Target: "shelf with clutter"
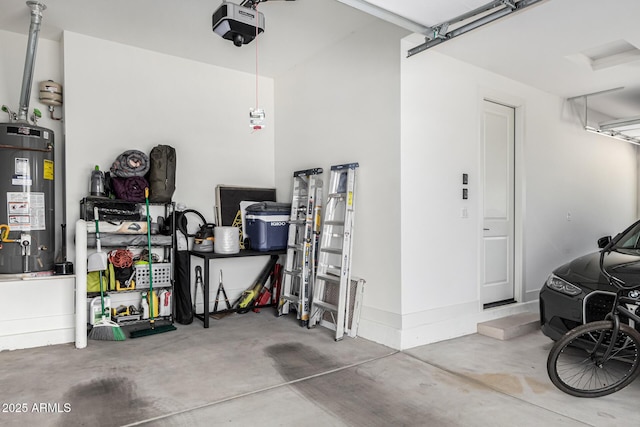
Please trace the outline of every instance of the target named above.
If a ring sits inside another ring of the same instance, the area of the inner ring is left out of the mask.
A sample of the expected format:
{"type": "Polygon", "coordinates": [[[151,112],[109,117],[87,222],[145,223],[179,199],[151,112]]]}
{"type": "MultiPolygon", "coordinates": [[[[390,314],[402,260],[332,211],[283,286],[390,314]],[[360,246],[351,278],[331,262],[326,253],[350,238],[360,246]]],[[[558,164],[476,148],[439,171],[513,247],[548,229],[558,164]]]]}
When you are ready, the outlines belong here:
{"type": "Polygon", "coordinates": [[[152,262],[153,292],[150,292],[149,264],[148,260],[149,254],[147,250],[138,248],[124,249],[112,249],[107,254],[107,269],[101,272],[97,271],[89,272],[87,278],[88,319],[91,326],[100,320],[103,308],[101,299],[99,274],[102,273],[104,300],[104,310],[110,312],[111,320],[121,324],[127,324],[133,321],[145,320],[149,319],[149,307],[154,306],[154,317],[173,322],[173,290],[172,267],[170,260],[163,260],[156,254],[152,252],[152,262]],[[149,300],[153,297],[153,303],[149,300]]]}
{"type": "Polygon", "coordinates": [[[175,187],[175,150],[168,146],[155,146],[149,156],[138,150],[128,150],[118,156],[106,174],[97,165],[91,173],[90,195],[80,200],[80,219],[76,225],[77,237],[80,232],[84,238],[78,246],[84,246],[87,268],[84,276],[86,289],[83,303],[79,297],[76,304],[87,304],[85,321],[77,320],[78,325],[86,322],[90,339],[121,341],[126,336],[121,326],[135,326],[126,330],[132,338],[173,330],[173,288],[174,284],[173,273],[175,238],[175,205],[171,200],[175,187]]]}

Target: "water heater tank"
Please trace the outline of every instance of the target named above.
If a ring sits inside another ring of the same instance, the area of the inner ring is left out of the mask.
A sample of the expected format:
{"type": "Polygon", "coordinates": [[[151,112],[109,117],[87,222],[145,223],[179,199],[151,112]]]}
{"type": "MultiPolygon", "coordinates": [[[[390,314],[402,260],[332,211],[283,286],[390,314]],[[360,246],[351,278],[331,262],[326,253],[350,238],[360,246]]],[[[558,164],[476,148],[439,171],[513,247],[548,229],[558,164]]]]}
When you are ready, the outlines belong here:
{"type": "Polygon", "coordinates": [[[26,123],[16,122],[14,123],[0,123],[0,221],[2,244],[0,251],[0,274],[11,274],[53,271],[55,246],[54,207],[55,202],[54,185],[54,132],[48,129],[26,123]]]}

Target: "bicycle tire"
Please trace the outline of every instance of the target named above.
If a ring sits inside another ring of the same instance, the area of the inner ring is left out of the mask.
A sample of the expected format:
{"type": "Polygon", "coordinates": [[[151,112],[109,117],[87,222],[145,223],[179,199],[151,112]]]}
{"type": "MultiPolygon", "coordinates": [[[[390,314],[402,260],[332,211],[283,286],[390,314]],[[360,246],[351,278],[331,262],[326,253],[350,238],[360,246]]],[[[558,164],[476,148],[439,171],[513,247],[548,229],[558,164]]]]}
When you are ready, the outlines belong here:
{"type": "Polygon", "coordinates": [[[613,328],[613,322],[607,320],[587,323],[570,331],[554,344],[549,354],[547,362],[547,370],[549,377],[554,385],[563,392],[578,397],[598,397],[607,395],[617,392],[632,382],[640,373],[640,333],[626,324],[621,324],[615,346],[608,359],[597,363],[594,357],[602,356],[609,345],[613,328]],[[600,345],[596,348],[600,335],[605,334],[600,345]]]}

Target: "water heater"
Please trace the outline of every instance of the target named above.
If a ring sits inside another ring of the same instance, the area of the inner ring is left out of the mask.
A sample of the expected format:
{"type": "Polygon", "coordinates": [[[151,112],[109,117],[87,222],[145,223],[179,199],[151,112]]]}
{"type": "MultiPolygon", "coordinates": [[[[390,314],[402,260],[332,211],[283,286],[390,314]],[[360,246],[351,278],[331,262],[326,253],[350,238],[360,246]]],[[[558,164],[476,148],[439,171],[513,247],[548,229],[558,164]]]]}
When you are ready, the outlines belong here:
{"type": "Polygon", "coordinates": [[[0,237],[0,273],[7,274],[52,271],[54,267],[55,237],[54,216],[55,191],[54,182],[54,135],[51,130],[31,124],[16,122],[12,123],[0,123],[0,237]]]}

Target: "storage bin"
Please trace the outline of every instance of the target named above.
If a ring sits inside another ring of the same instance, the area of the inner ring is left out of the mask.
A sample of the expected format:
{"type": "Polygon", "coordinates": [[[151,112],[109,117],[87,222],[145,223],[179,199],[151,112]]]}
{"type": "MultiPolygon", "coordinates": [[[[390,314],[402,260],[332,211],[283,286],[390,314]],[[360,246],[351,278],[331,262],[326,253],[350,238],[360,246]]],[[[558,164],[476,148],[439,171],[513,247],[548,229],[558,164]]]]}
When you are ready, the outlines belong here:
{"type": "Polygon", "coordinates": [[[94,207],[98,207],[99,216],[101,221],[114,220],[137,221],[143,220],[137,203],[114,199],[110,199],[98,197],[85,197],[80,202],[80,219],[87,221],[94,221],[94,207]]]}
{"type": "MultiPolygon", "coordinates": [[[[171,263],[152,263],[153,273],[153,285],[154,289],[157,287],[167,287],[171,286],[171,263]]],[[[135,279],[136,289],[149,289],[149,264],[136,264],[135,267],[136,272],[135,279]]]]}
{"type": "Polygon", "coordinates": [[[281,250],[287,248],[287,242],[291,204],[271,202],[261,202],[250,205],[246,209],[246,229],[244,234],[250,239],[251,249],[261,251],[281,250]]]}

